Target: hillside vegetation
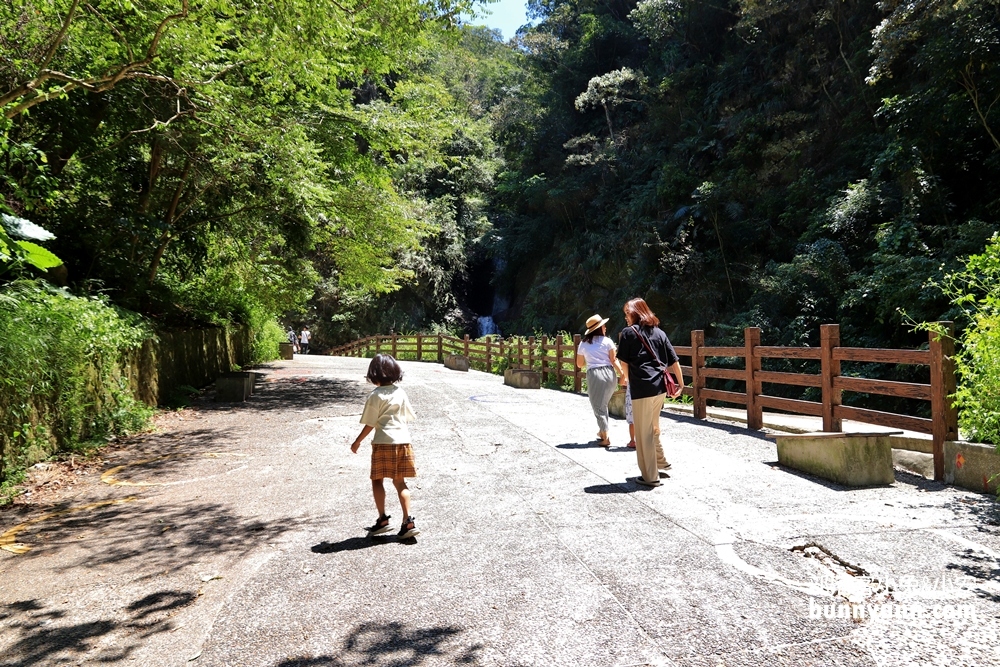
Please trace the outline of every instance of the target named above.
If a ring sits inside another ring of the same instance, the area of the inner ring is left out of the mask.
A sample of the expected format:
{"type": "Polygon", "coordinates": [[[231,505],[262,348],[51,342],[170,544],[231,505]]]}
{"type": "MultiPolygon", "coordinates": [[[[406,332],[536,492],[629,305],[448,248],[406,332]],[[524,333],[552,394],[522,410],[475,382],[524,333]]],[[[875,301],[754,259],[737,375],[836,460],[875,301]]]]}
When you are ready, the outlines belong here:
{"type": "Polygon", "coordinates": [[[508,328],[575,329],[594,310],[620,317],[620,304],[631,295],[645,296],[682,342],[695,327],[720,340],[739,337],[744,326],[761,326],[768,344],[816,344],[819,323],[840,322],[844,339],[856,345],[891,346],[913,341],[900,310],[916,321],[962,317],[934,282],[962,267],[1000,226],[1000,4],[994,0],[940,1],[745,0],[737,2],[544,0],[530,4],[539,23],[519,37],[528,84],[516,112],[497,119],[507,165],[495,192],[495,245],[506,269],[501,286],[513,301],[508,328]]]}

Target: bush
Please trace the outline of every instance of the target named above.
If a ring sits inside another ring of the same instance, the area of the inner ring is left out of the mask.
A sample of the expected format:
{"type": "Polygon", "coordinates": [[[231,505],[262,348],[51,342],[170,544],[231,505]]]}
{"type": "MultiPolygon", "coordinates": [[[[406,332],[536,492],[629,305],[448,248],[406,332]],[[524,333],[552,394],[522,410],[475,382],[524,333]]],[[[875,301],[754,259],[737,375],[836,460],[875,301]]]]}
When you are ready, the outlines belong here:
{"type": "Polygon", "coordinates": [[[45,458],[58,450],[71,450],[112,434],[127,434],[145,428],[153,410],[133,397],[121,367],[126,352],[139,346],[150,334],[138,315],[113,307],[100,297],[76,297],[38,282],[20,281],[6,286],[0,293],[0,481],[17,477],[26,465],[45,458]]]}
{"type": "Polygon", "coordinates": [[[252,344],[250,359],[251,364],[257,364],[277,359],[280,357],[279,344],[288,341],[287,335],[280,325],[272,318],[265,318],[261,317],[251,322],[252,344]]]}
{"type": "Polygon", "coordinates": [[[963,271],[947,276],[943,288],[954,304],[962,309],[969,322],[960,335],[960,344],[955,359],[959,380],[959,387],[954,397],[959,413],[959,426],[970,440],[994,444],[1000,449],[1000,235],[995,234],[988,243],[983,254],[970,257],[963,271]]]}

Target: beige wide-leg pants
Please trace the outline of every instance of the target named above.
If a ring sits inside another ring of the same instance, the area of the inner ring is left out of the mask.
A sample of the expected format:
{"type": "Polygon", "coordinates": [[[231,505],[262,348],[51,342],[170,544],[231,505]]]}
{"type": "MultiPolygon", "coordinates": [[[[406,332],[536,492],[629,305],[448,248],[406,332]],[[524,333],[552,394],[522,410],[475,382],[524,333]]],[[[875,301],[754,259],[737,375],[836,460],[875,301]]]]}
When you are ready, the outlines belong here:
{"type": "Polygon", "coordinates": [[[659,470],[666,468],[667,464],[660,439],[660,412],[664,404],[666,394],[660,394],[656,396],[632,400],[633,418],[635,435],[638,466],[643,479],[648,482],[657,482],[659,478],[659,470]]]}

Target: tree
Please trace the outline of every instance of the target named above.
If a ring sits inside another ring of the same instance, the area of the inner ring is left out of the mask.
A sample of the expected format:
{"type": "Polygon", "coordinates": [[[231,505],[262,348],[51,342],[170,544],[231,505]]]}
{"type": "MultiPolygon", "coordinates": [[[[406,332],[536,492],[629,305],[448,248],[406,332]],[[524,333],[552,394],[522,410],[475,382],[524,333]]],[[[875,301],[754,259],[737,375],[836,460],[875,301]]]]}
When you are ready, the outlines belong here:
{"type": "MultiPolygon", "coordinates": [[[[97,280],[126,304],[155,313],[175,307],[211,316],[212,304],[233,299],[204,299],[188,287],[210,270],[222,286],[220,261],[248,280],[267,274],[252,291],[261,298],[265,287],[285,293],[275,280],[299,289],[318,278],[307,262],[314,251],[330,254],[335,278],[343,286],[380,293],[397,288],[406,272],[394,269],[394,253],[415,244],[421,228],[392,180],[396,163],[419,144],[420,119],[410,118],[411,125],[384,122],[394,112],[391,99],[366,98],[368,88],[391,91],[394,68],[430,34],[450,24],[467,2],[289,0],[263,5],[235,0],[114,2],[22,1],[0,10],[0,33],[13,56],[0,67],[0,89],[10,121],[7,146],[30,146],[45,158],[50,199],[36,214],[38,221],[57,232],[74,281],[97,280]],[[247,271],[251,267],[270,266],[267,272],[247,271]]],[[[28,205],[23,176],[0,185],[11,211],[28,205]]],[[[25,175],[38,163],[7,150],[5,156],[25,175]]]]}

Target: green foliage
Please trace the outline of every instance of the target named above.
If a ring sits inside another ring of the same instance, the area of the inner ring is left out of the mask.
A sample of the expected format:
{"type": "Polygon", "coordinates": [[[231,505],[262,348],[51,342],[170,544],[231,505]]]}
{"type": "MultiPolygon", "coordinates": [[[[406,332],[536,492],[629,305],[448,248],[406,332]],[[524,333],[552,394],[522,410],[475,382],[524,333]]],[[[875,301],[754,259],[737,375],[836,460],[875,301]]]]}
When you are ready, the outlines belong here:
{"type": "Polygon", "coordinates": [[[967,325],[960,334],[958,351],[955,357],[956,369],[960,379],[954,402],[959,411],[959,427],[971,441],[997,444],[1000,449],[1000,235],[994,235],[983,253],[969,258],[964,269],[947,275],[940,285],[943,291],[962,312],[967,320],[967,325]]]}
{"type": "Polygon", "coordinates": [[[26,265],[42,270],[50,269],[62,265],[62,260],[46,249],[32,241],[45,241],[54,238],[52,234],[27,220],[0,212],[0,273],[12,270],[17,273],[26,265]]]}
{"type": "Polygon", "coordinates": [[[79,298],[36,282],[20,281],[0,291],[0,478],[9,477],[29,463],[42,459],[59,449],[71,449],[113,434],[127,434],[145,428],[152,410],[134,399],[121,369],[124,356],[128,351],[137,348],[150,333],[137,316],[109,305],[104,297],[79,298]]]}
{"type": "Polygon", "coordinates": [[[385,221],[389,228],[369,224],[366,251],[381,253],[381,260],[367,262],[376,271],[369,280],[351,284],[342,278],[323,280],[314,299],[317,338],[344,343],[364,334],[407,330],[465,332],[473,318],[463,293],[471,268],[489,262],[485,243],[492,225],[487,217],[486,200],[495,183],[495,173],[502,167],[491,132],[490,112],[502,95],[502,83],[514,74],[511,52],[490,33],[479,29],[464,29],[449,38],[437,36],[411,55],[387,96],[393,104],[376,103],[382,124],[406,138],[407,157],[399,160],[391,175],[399,196],[393,202],[400,217],[385,221]],[[392,224],[407,225],[412,243],[393,243],[392,224]],[[377,276],[393,282],[381,290],[370,288],[377,276]]]}
{"type": "MultiPolygon", "coordinates": [[[[271,316],[300,311],[319,284],[364,299],[395,291],[415,275],[398,258],[420,250],[419,241],[435,230],[420,218],[425,199],[411,190],[402,171],[434,154],[442,139],[470,126],[459,113],[442,113],[434,82],[417,71],[468,2],[409,0],[292,0],[264,6],[229,0],[151,0],[81,4],[71,0],[36,0],[7,3],[0,11],[0,109],[0,209],[18,214],[32,210],[32,218],[58,235],[53,251],[66,260],[69,283],[79,293],[99,289],[119,303],[165,322],[246,322],[260,310],[271,316]]],[[[40,265],[54,261],[38,247],[24,247],[26,258],[40,265]]]]}
{"type": "Polygon", "coordinates": [[[278,322],[269,318],[258,324],[251,323],[252,336],[252,349],[250,359],[251,365],[274,360],[280,358],[279,344],[288,341],[286,334],[278,322]]]}
{"type": "MultiPolygon", "coordinates": [[[[994,0],[895,2],[741,0],[717,5],[680,0],[642,0],[626,15],[619,6],[588,1],[548,0],[533,5],[539,21],[519,39],[524,73],[507,113],[494,119],[507,164],[492,195],[491,249],[503,267],[496,289],[513,306],[497,320],[504,332],[575,329],[589,312],[617,313],[630,296],[646,297],[671,337],[682,343],[695,328],[721,344],[740,336],[743,326],[762,326],[770,344],[817,345],[821,323],[840,322],[843,336],[859,346],[910,347],[923,342],[902,325],[900,307],[924,322],[946,318],[953,305],[927,282],[959,269],[963,257],[979,253],[1000,222],[996,182],[1000,177],[1000,144],[996,143],[1000,60],[1000,4],[994,0]]],[[[612,331],[624,324],[619,315],[612,317],[612,331]]]]}

